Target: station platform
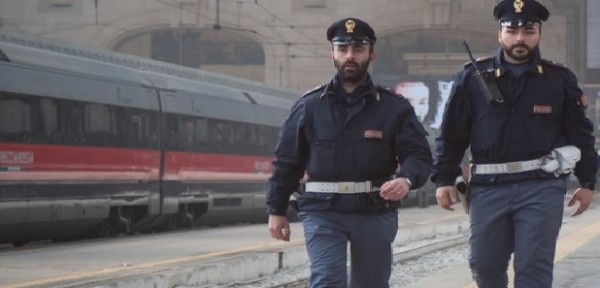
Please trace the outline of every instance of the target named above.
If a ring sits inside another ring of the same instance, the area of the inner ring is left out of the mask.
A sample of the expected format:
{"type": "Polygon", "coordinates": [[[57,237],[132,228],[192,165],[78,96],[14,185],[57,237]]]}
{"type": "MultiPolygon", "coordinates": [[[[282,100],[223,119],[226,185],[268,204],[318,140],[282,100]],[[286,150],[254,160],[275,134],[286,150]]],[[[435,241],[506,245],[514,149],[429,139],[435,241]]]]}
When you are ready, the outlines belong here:
{"type": "MultiPolygon", "coordinates": [[[[26,246],[14,249],[0,249],[0,288],[61,287],[102,288],[115,287],[139,288],[208,287],[221,287],[233,282],[243,282],[274,274],[285,269],[306,266],[307,260],[301,223],[291,223],[291,242],[277,241],[269,237],[266,224],[244,225],[201,229],[149,235],[143,235],[55,244],[42,246],[26,246]]],[[[554,288],[600,288],[600,207],[597,203],[582,215],[573,218],[568,216],[574,209],[566,208],[565,219],[559,238],[555,270],[554,288]]],[[[418,240],[445,235],[468,235],[468,218],[457,204],[456,211],[450,212],[433,205],[426,208],[408,208],[399,210],[399,229],[394,245],[401,246],[418,240]]],[[[475,288],[467,263],[429,275],[407,288],[475,288]]]]}
{"type": "MultiPolygon", "coordinates": [[[[600,288],[600,202],[597,194],[595,202],[585,213],[575,217],[569,217],[575,209],[570,207],[566,208],[563,223],[559,237],[555,259],[553,288],[600,288]]],[[[435,273],[411,285],[406,288],[478,288],[472,279],[467,263],[435,273]]],[[[509,283],[514,279],[514,275],[509,267],[509,283]]],[[[512,283],[507,287],[514,288],[512,283]]]]}
{"type": "MultiPolygon", "coordinates": [[[[130,236],[118,238],[93,240],[0,250],[0,288],[51,287],[125,287],[130,288],[215,287],[236,281],[246,281],[273,274],[285,269],[306,265],[307,260],[301,223],[291,223],[291,239],[288,243],[271,239],[266,224],[240,225],[235,227],[221,227],[148,235],[130,236]]],[[[399,246],[421,239],[438,235],[464,233],[468,230],[468,219],[459,206],[455,212],[445,211],[432,204],[427,208],[404,208],[399,210],[399,231],[394,244],[399,246]]]]}

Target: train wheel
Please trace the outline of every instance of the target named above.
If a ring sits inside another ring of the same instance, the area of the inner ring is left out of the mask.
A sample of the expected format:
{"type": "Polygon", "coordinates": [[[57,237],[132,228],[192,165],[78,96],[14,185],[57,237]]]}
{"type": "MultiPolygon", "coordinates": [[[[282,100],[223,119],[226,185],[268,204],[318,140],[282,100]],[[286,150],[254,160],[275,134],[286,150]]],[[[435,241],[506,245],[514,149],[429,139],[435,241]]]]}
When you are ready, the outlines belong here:
{"type": "Polygon", "coordinates": [[[116,235],[117,233],[115,228],[113,224],[112,226],[110,219],[107,219],[98,224],[93,231],[93,235],[92,237],[96,238],[98,237],[103,238],[112,237],[116,235]]]}

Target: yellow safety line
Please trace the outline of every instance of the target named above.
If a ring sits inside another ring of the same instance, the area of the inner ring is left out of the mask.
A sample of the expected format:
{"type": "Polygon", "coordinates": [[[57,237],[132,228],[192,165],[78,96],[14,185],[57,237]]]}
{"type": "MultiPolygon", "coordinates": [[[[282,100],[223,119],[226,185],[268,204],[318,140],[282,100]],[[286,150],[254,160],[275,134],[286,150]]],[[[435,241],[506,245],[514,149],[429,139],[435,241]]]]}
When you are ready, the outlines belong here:
{"type": "MultiPolygon", "coordinates": [[[[437,218],[423,221],[413,222],[407,222],[401,223],[401,221],[399,221],[399,225],[401,226],[420,225],[427,225],[435,223],[440,222],[440,223],[445,221],[454,219],[459,218],[464,218],[465,221],[469,221],[465,214],[464,216],[463,214],[457,215],[449,214],[451,215],[444,216],[440,218],[437,218]]],[[[399,214],[399,218],[403,217],[399,214]]]]}
{"type": "MultiPolygon", "coordinates": [[[[581,247],[600,234],[600,220],[595,222],[564,237],[560,238],[557,244],[557,248],[554,260],[554,263],[558,263],[566,257],[581,247]]],[[[511,264],[508,270],[509,282],[508,288],[514,288],[514,272],[513,268],[511,264]]],[[[478,288],[475,282],[471,283],[461,288],[478,288]]]]}
{"type": "Polygon", "coordinates": [[[468,218],[464,215],[450,215],[452,216],[447,216],[442,218],[432,219],[427,221],[423,221],[417,222],[417,224],[422,225],[433,224],[431,223],[441,222],[453,219],[460,218],[464,218],[465,221],[468,221],[468,218]]]}
{"type": "Polygon", "coordinates": [[[118,273],[134,271],[140,269],[154,268],[161,266],[185,263],[212,257],[228,255],[243,252],[248,252],[254,250],[299,244],[304,242],[304,238],[287,242],[281,242],[281,241],[255,245],[243,248],[223,251],[194,256],[187,256],[151,262],[142,263],[124,267],[99,269],[101,270],[82,272],[68,275],[30,281],[0,286],[2,288],[23,288],[41,286],[48,286],[52,284],[62,283],[64,282],[82,280],[86,278],[93,278],[118,273]]]}

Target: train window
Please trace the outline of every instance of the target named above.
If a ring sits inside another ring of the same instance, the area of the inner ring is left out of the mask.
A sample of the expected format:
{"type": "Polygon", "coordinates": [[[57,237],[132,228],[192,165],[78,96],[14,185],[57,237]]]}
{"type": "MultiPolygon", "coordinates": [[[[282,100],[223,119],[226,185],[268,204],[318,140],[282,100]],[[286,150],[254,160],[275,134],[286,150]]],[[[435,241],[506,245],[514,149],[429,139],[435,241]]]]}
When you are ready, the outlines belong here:
{"type": "Polygon", "coordinates": [[[59,134],[61,136],[59,144],[68,145],[85,145],[84,128],[84,106],[82,103],[74,101],[68,101],[60,100],[58,106],[57,118],[59,134]]]}
{"type": "Polygon", "coordinates": [[[139,148],[150,149],[158,149],[158,136],[157,132],[158,128],[158,120],[157,113],[154,112],[138,110],[139,111],[135,111],[135,115],[133,115],[133,122],[137,124],[135,127],[136,129],[136,135],[138,139],[139,143],[139,148]]]}
{"type": "Polygon", "coordinates": [[[193,119],[190,118],[192,117],[185,117],[183,122],[185,129],[184,139],[186,148],[185,150],[191,150],[190,148],[194,142],[194,123],[193,119]]]}
{"type": "Polygon", "coordinates": [[[137,109],[122,107],[113,107],[116,121],[115,129],[112,135],[116,137],[115,141],[117,147],[140,149],[154,149],[158,148],[158,136],[156,132],[157,131],[158,123],[157,117],[152,117],[153,113],[137,109]]]}
{"type": "Polygon", "coordinates": [[[258,133],[258,142],[257,144],[261,147],[265,146],[267,143],[269,135],[268,132],[268,127],[263,126],[259,126],[258,133]]]}
{"type": "Polygon", "coordinates": [[[210,153],[245,154],[252,155],[268,155],[272,154],[277,140],[278,128],[255,124],[238,122],[216,119],[167,114],[165,118],[166,136],[166,146],[168,150],[210,153]]]}
{"type": "Polygon", "coordinates": [[[249,125],[249,126],[247,130],[248,135],[247,140],[247,144],[251,147],[255,149],[258,145],[258,129],[257,125],[249,125]]]}
{"type": "Polygon", "coordinates": [[[164,134],[165,135],[166,143],[166,148],[169,150],[179,150],[178,143],[178,139],[179,125],[178,116],[176,115],[171,114],[167,114],[165,118],[165,122],[166,130],[164,134]]]}
{"type": "Polygon", "coordinates": [[[262,126],[260,131],[259,140],[259,145],[260,153],[263,154],[268,154],[273,153],[277,139],[278,131],[278,129],[274,127],[264,126],[262,126]]]}
{"type": "Polygon", "coordinates": [[[217,149],[217,152],[233,152],[234,134],[233,123],[229,121],[218,120],[220,121],[216,121],[214,128],[215,130],[215,134],[216,138],[214,139],[216,143],[215,149],[217,149]]]}
{"type": "Polygon", "coordinates": [[[246,141],[246,132],[248,124],[244,123],[234,123],[233,127],[234,129],[234,142],[235,146],[240,152],[247,153],[247,145],[245,145],[246,141]]]}
{"type": "Polygon", "coordinates": [[[86,132],[110,132],[113,125],[112,113],[107,105],[97,104],[89,104],[85,107],[86,113],[86,132]]]}
{"type": "MultiPolygon", "coordinates": [[[[30,143],[70,143],[74,139],[80,140],[82,138],[75,136],[74,127],[78,124],[74,122],[73,113],[77,113],[77,110],[71,111],[63,107],[67,101],[49,98],[37,97],[29,95],[3,92],[0,96],[0,138],[5,141],[10,141],[30,143]]],[[[74,141],[73,142],[80,143],[80,141],[74,141]]]]}
{"type": "Polygon", "coordinates": [[[105,147],[112,146],[113,144],[114,119],[114,115],[107,105],[97,104],[87,104],[85,107],[85,138],[87,145],[105,147]]]}
{"type": "Polygon", "coordinates": [[[208,125],[208,120],[206,119],[200,118],[202,119],[197,119],[196,118],[194,127],[195,143],[199,147],[205,147],[207,144],[209,140],[208,125]]]}
{"type": "Polygon", "coordinates": [[[135,148],[158,149],[158,112],[92,103],[88,103],[6,92],[0,92],[0,141],[40,144],[49,143],[59,145],[84,145],[104,147],[135,148]]]}
{"type": "Polygon", "coordinates": [[[29,141],[32,131],[31,110],[31,106],[28,100],[29,96],[24,98],[12,93],[2,93],[0,96],[0,140],[10,142],[16,142],[29,141]]]}
{"type": "Polygon", "coordinates": [[[116,142],[116,146],[126,148],[138,148],[140,145],[137,133],[139,129],[139,124],[137,120],[140,117],[136,117],[134,109],[126,107],[113,107],[115,113],[116,125],[114,133],[117,137],[116,142]]]}
{"type": "Polygon", "coordinates": [[[49,143],[56,142],[54,138],[58,130],[57,109],[56,100],[51,99],[47,98],[42,98],[44,99],[40,99],[41,124],[42,128],[37,135],[40,140],[45,143],[49,143]]]}
{"type": "Polygon", "coordinates": [[[194,143],[194,134],[195,130],[194,125],[194,120],[191,116],[169,115],[167,117],[167,137],[168,144],[167,142],[168,149],[179,151],[191,151],[194,143]]]}

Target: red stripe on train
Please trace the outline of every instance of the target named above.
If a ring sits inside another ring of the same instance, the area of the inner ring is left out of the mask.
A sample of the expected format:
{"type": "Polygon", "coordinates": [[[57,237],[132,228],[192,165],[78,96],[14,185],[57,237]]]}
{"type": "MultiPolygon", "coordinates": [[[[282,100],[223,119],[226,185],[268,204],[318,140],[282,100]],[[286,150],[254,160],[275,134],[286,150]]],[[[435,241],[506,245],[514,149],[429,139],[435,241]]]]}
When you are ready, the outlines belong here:
{"type": "MultiPolygon", "coordinates": [[[[160,155],[158,151],[152,150],[140,150],[108,148],[66,146],[32,145],[4,144],[0,143],[0,180],[140,180],[145,181],[158,179],[160,164],[160,155]]],[[[165,157],[165,179],[170,180],[193,181],[216,181],[220,180],[235,181],[264,181],[271,172],[270,157],[238,155],[208,154],[181,152],[166,152],[165,157]]]]}

